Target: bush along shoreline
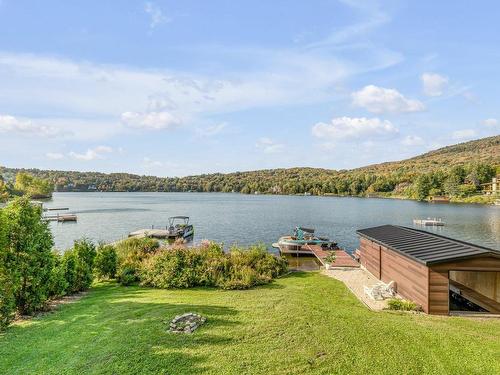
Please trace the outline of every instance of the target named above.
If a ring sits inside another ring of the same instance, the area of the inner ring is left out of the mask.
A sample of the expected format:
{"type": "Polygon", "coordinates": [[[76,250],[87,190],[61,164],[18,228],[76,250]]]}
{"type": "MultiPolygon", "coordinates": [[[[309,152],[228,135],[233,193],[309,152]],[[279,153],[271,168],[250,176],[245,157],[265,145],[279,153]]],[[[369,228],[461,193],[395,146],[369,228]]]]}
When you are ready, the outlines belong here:
{"type": "Polygon", "coordinates": [[[220,244],[204,240],[200,245],[193,247],[186,247],[182,245],[175,245],[167,249],[161,247],[157,240],[145,238],[141,239],[132,238],[116,243],[117,263],[117,279],[120,284],[125,285],[138,284],[158,288],[168,289],[188,288],[201,286],[225,289],[247,289],[257,285],[265,284],[282,275],[288,271],[288,264],[285,258],[277,257],[269,253],[264,245],[256,245],[248,247],[233,247],[226,253],[220,244]]]}
{"type": "Polygon", "coordinates": [[[138,271],[140,284],[158,288],[187,288],[200,286],[213,287],[224,289],[246,289],[268,283],[287,272],[288,266],[285,259],[276,257],[266,251],[265,246],[256,245],[245,248],[233,247],[226,253],[218,243],[206,243],[197,247],[191,248],[174,248],[167,251],[158,251],[146,257],[142,262],[138,271]]]}
{"type": "Polygon", "coordinates": [[[144,286],[169,289],[173,288],[214,287],[224,289],[246,289],[269,282],[289,271],[286,259],[269,254],[264,245],[256,245],[246,248],[234,247],[226,253],[220,244],[204,241],[199,246],[186,248],[183,244],[164,249],[157,240],[147,238],[139,239],[133,238],[122,241],[114,245],[104,244],[95,245],[91,240],[85,238],[74,242],[74,246],[61,254],[53,249],[53,240],[48,223],[42,220],[41,208],[30,203],[27,197],[13,199],[0,212],[0,330],[5,328],[18,316],[31,315],[46,308],[50,301],[87,290],[95,280],[115,279],[122,285],[138,284],[144,286]]]}

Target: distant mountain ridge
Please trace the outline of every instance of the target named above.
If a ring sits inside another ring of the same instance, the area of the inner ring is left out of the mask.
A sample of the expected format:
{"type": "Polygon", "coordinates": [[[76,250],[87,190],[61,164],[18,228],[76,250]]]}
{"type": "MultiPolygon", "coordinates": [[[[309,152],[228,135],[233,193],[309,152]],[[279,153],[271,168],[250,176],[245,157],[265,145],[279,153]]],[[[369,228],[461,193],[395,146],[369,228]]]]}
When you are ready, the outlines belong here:
{"type": "Polygon", "coordinates": [[[241,172],[205,174],[178,178],[147,176],[142,176],[125,173],[111,173],[67,171],[57,171],[30,169],[1,168],[0,172],[7,180],[12,179],[17,172],[24,171],[39,177],[51,180],[58,191],[171,191],[226,192],[288,194],[300,194],[307,193],[316,194],[361,195],[372,194],[405,196],[411,198],[421,199],[431,194],[464,195],[472,195],[478,192],[481,183],[488,182],[500,166],[500,135],[443,147],[409,159],[370,165],[348,170],[335,170],[304,167],[271,169],[241,172]]]}

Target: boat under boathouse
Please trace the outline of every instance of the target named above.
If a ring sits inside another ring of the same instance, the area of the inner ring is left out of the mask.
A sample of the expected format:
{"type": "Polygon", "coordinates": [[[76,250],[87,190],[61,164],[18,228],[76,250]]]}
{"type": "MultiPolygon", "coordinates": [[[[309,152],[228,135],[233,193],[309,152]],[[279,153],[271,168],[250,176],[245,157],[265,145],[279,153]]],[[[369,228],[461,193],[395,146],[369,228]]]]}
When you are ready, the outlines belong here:
{"type": "Polygon", "coordinates": [[[360,238],[360,245],[357,252],[361,265],[376,277],[386,283],[392,281],[396,282],[397,293],[403,297],[419,304],[425,313],[446,315],[461,311],[480,313],[500,314],[500,251],[472,244],[425,231],[401,226],[384,225],[356,231],[360,238]]]}

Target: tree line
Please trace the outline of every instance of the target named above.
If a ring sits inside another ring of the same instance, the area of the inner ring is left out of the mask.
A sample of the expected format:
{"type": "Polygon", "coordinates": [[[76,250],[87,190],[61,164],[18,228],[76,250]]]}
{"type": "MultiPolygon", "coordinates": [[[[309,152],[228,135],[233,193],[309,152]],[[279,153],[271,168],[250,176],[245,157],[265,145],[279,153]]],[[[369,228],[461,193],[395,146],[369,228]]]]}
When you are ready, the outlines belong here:
{"type": "Polygon", "coordinates": [[[119,173],[106,174],[95,172],[75,172],[30,170],[18,172],[14,187],[19,191],[23,191],[32,196],[32,192],[46,192],[52,188],[57,191],[150,192],[234,192],[246,194],[296,194],[364,196],[368,195],[393,196],[422,200],[434,195],[445,195],[451,197],[462,198],[477,194],[481,191],[481,185],[488,182],[500,171],[497,165],[481,162],[475,162],[452,166],[440,166],[432,168],[420,169],[409,164],[390,170],[362,169],[347,171],[339,171],[310,168],[300,168],[265,170],[224,174],[209,174],[176,178],[167,178],[119,173]]]}

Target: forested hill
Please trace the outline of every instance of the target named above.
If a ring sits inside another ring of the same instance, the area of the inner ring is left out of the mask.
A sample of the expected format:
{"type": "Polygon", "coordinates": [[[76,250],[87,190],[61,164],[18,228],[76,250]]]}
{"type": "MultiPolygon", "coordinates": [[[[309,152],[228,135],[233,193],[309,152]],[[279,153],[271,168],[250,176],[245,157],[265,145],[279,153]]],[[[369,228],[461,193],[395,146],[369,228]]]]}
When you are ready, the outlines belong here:
{"type": "Polygon", "coordinates": [[[297,194],[308,193],[316,195],[327,194],[352,195],[382,195],[424,199],[430,195],[447,195],[451,197],[467,197],[477,195],[482,183],[489,182],[494,175],[500,171],[500,136],[494,136],[438,149],[407,160],[377,164],[355,169],[338,171],[314,168],[297,168],[264,170],[223,174],[208,174],[178,178],[165,178],[119,173],[106,174],[97,172],[51,171],[32,169],[17,169],[3,168],[0,173],[5,181],[12,181],[17,172],[22,171],[50,180],[58,191],[169,191],[228,192],[275,194],[297,194]]]}
{"type": "Polygon", "coordinates": [[[429,171],[446,165],[450,166],[463,165],[470,163],[484,163],[492,165],[500,165],[500,135],[495,136],[448,146],[434,150],[412,158],[400,161],[381,163],[355,169],[353,171],[360,171],[383,170],[389,172],[397,170],[401,168],[415,168],[419,171],[429,171]]]}

